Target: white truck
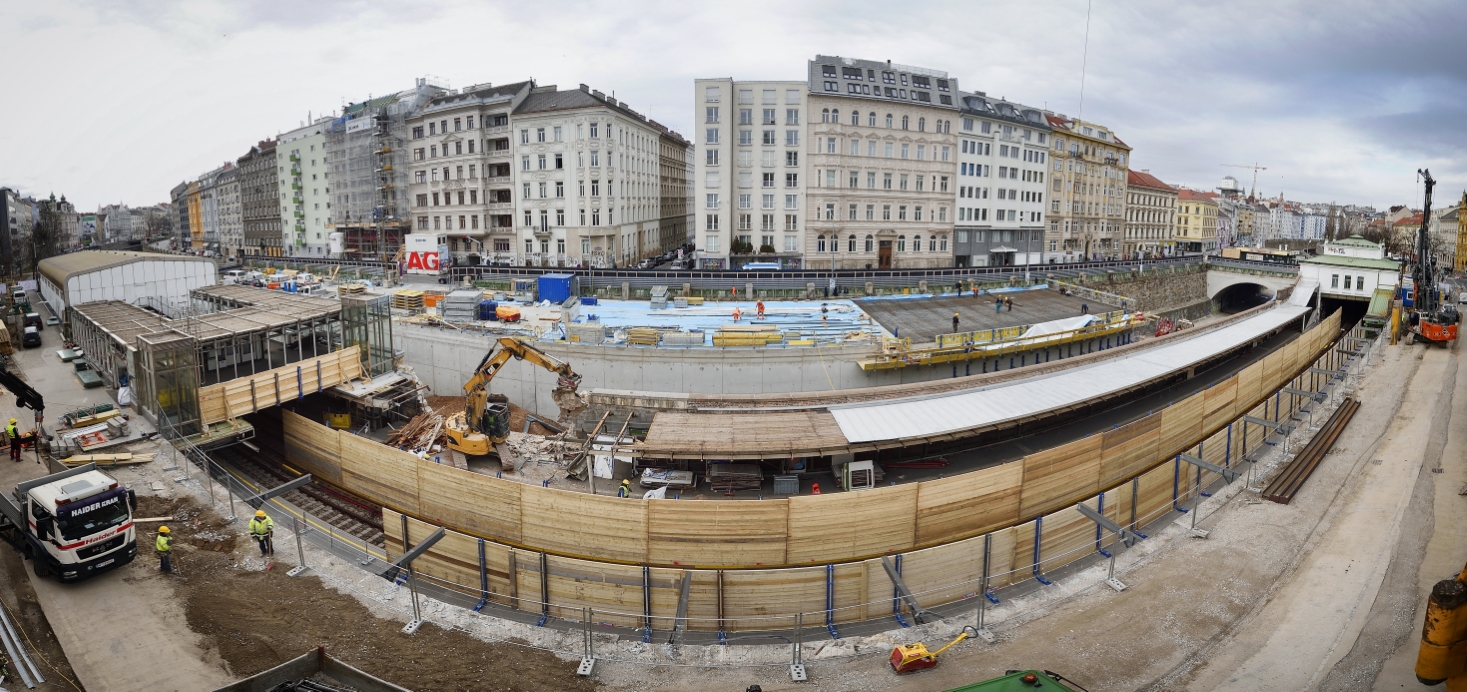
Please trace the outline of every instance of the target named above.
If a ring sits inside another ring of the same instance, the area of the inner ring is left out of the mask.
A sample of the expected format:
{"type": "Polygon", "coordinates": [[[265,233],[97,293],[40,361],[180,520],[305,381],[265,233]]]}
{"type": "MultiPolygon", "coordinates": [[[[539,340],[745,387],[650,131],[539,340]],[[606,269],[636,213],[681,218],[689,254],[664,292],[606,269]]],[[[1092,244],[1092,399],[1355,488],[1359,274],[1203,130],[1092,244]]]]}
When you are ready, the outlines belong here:
{"type": "Polygon", "coordinates": [[[135,494],[91,463],[83,466],[18,484],[11,495],[0,493],[0,536],[32,560],[35,574],[44,578],[54,573],[63,582],[78,581],[131,562],[138,555],[132,513],[137,504],[135,494]]]}

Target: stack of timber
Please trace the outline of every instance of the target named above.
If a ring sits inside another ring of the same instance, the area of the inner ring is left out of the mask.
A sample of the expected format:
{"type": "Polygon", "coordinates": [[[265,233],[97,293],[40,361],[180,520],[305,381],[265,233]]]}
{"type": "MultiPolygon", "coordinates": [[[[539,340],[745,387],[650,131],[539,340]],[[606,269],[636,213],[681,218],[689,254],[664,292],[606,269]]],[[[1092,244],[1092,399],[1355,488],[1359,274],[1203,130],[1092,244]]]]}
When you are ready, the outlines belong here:
{"type": "Polygon", "coordinates": [[[660,332],[654,328],[646,327],[635,327],[627,329],[627,343],[634,345],[657,345],[661,337],[660,332]]]}
{"type": "Polygon", "coordinates": [[[63,464],[69,467],[75,467],[94,462],[100,468],[141,464],[151,462],[154,458],[154,454],[141,454],[119,453],[117,454],[83,454],[73,455],[61,460],[63,464]]]}
{"type": "Polygon", "coordinates": [[[708,464],[708,478],[710,489],[715,492],[727,493],[739,490],[757,490],[761,489],[763,476],[758,466],[754,464],[708,464]]]}
{"type": "Polygon", "coordinates": [[[394,308],[412,311],[420,311],[424,306],[424,293],[421,291],[407,290],[406,289],[395,291],[392,295],[392,307],[394,308]]]}
{"type": "Polygon", "coordinates": [[[120,413],[111,403],[103,403],[93,406],[83,407],[67,412],[60,417],[60,422],[64,425],[70,427],[82,427],[102,422],[120,413]]]}
{"type": "Polygon", "coordinates": [[[354,282],[339,284],[337,291],[339,295],[361,294],[365,292],[366,288],[365,283],[354,282]]]}
{"type": "Polygon", "coordinates": [[[10,355],[13,351],[10,340],[8,330],[2,320],[0,322],[0,355],[10,355]]]}
{"type": "Polygon", "coordinates": [[[1327,422],[1311,440],[1279,474],[1264,491],[1263,496],[1272,501],[1281,504],[1289,504],[1299,491],[1307,479],[1322,461],[1360,405],[1358,401],[1351,397],[1346,397],[1327,422]]]}
{"type": "Polygon", "coordinates": [[[413,417],[406,425],[390,434],[384,442],[389,446],[414,452],[429,449],[435,445],[446,445],[446,435],[444,430],[445,418],[441,414],[429,412],[413,417]]]}
{"type": "Polygon", "coordinates": [[[482,291],[475,289],[462,289],[451,292],[440,304],[440,312],[444,320],[453,321],[471,321],[478,318],[479,304],[483,297],[482,291]]]}
{"type": "Polygon", "coordinates": [[[769,344],[783,342],[784,334],[775,325],[742,325],[736,324],[722,327],[713,334],[713,345],[723,347],[752,346],[765,346],[769,344]]]}

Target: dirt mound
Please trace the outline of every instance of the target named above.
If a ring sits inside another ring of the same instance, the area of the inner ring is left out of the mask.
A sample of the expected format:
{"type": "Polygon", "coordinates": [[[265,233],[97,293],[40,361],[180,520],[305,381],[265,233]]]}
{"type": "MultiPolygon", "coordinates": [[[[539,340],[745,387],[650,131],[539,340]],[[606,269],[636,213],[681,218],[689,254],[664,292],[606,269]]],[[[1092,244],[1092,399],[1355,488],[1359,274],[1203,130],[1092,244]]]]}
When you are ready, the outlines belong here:
{"type": "Polygon", "coordinates": [[[446,418],[464,410],[466,405],[465,397],[461,396],[435,396],[426,397],[427,404],[437,413],[444,416],[446,418]]]}
{"type": "MultiPolygon", "coordinates": [[[[165,522],[150,523],[140,526],[140,533],[151,533],[162,525],[169,525],[176,539],[203,550],[227,553],[232,552],[238,545],[240,537],[235,528],[213,511],[200,505],[192,497],[164,498],[153,496],[138,496],[138,508],[133,516],[142,518],[173,517],[165,522]]],[[[147,539],[140,535],[139,542],[146,543],[147,539]]]]}
{"type": "MultiPolygon", "coordinates": [[[[384,679],[418,692],[476,690],[595,690],[594,682],[575,676],[575,664],[541,651],[479,640],[464,633],[427,624],[415,635],[403,635],[399,621],[376,617],[354,597],[337,592],[311,573],[291,579],[282,564],[265,571],[246,568],[241,555],[192,549],[175,557],[178,574],[173,582],[178,596],[185,603],[188,625],[216,649],[234,675],[242,677],[256,674],[323,644],[336,657],[384,679]]],[[[163,517],[168,509],[185,514],[180,538],[192,544],[193,525],[207,531],[222,520],[211,511],[200,511],[187,500],[175,503],[159,502],[146,505],[163,517]]]]}

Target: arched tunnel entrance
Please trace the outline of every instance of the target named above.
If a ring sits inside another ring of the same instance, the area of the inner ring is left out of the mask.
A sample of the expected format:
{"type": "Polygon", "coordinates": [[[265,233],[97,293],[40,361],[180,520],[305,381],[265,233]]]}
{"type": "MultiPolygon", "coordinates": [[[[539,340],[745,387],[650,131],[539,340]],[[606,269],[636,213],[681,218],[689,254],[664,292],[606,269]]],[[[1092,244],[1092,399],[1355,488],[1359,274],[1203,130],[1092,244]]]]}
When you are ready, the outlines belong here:
{"type": "Polygon", "coordinates": [[[1256,283],[1238,283],[1226,287],[1212,297],[1214,311],[1226,314],[1234,314],[1265,303],[1275,298],[1276,292],[1272,289],[1256,283]]]}
{"type": "Polygon", "coordinates": [[[1337,310],[1341,310],[1341,328],[1347,330],[1353,328],[1367,313],[1369,306],[1369,302],[1361,300],[1338,299],[1327,296],[1317,297],[1320,305],[1320,317],[1328,316],[1337,310]]]}

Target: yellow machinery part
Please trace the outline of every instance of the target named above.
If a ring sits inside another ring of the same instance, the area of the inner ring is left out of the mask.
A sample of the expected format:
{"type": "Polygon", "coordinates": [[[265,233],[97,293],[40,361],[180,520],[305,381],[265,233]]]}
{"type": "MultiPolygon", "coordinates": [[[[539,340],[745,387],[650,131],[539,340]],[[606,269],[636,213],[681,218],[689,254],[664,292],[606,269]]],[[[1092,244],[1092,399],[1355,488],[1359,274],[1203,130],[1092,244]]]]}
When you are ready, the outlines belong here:
{"type": "Polygon", "coordinates": [[[1450,692],[1467,690],[1467,566],[1456,579],[1437,582],[1427,603],[1421,642],[1415,672],[1420,683],[1432,685],[1445,681],[1450,692]]]}

